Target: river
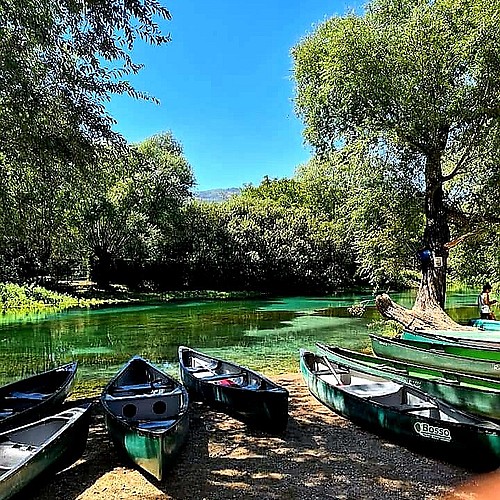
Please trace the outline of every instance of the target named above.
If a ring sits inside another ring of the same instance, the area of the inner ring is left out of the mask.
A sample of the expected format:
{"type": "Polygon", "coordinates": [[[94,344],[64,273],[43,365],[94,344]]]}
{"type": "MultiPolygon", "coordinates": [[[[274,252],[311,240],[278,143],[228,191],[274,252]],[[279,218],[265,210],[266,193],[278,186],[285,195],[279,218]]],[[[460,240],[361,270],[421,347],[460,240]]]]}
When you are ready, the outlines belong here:
{"type": "MultiPolygon", "coordinates": [[[[321,297],[294,297],[254,300],[177,302],[160,305],[138,305],[90,310],[82,309],[56,313],[27,314],[19,316],[8,314],[0,317],[0,383],[5,383],[27,375],[48,369],[71,360],[79,360],[78,379],[104,382],[133,355],[138,354],[156,363],[172,375],[177,373],[177,349],[179,345],[186,345],[216,356],[240,363],[270,375],[298,370],[298,351],[301,347],[312,349],[317,341],[359,350],[370,348],[369,333],[374,331],[373,323],[381,319],[373,304],[373,297],[368,294],[339,294],[321,297]],[[352,317],[346,309],[350,306],[363,300],[369,301],[362,317],[352,317]]],[[[465,322],[476,315],[476,291],[455,291],[448,294],[447,311],[456,321],[465,322]]],[[[414,292],[391,294],[394,301],[410,307],[414,298],[414,292]]]]}

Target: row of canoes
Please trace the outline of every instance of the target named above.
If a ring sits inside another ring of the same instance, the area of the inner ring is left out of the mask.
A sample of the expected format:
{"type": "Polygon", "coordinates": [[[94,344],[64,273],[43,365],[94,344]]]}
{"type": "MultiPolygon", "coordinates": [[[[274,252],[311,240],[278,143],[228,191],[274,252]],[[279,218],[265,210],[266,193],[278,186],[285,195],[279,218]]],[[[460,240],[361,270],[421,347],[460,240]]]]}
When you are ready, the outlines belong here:
{"type": "MultiPolygon", "coordinates": [[[[255,428],[271,432],[281,432],[286,429],[288,417],[288,391],[257,372],[236,364],[215,358],[181,345],[179,349],[180,381],[165,373],[143,358],[135,356],[111,379],[102,392],[100,402],[104,411],[107,430],[113,443],[127,458],[153,478],[161,482],[187,439],[189,427],[189,400],[200,400],[219,411],[223,411],[255,428]]],[[[71,363],[7,385],[0,388],[0,500],[10,498],[47,470],[55,471],[74,462],[84,451],[88,435],[92,403],[73,405],[59,411],[75,379],[77,364],[71,363]]]]}
{"type": "Polygon", "coordinates": [[[103,390],[101,400],[105,413],[107,429],[115,445],[135,464],[159,481],[163,480],[178,452],[185,442],[189,426],[188,409],[190,400],[203,401],[216,410],[225,412],[252,427],[271,432],[281,432],[286,429],[288,417],[288,391],[257,372],[231,362],[212,357],[187,347],[179,346],[179,366],[181,382],[162,372],[145,360],[137,356],[131,359],[103,390]]]}
{"type": "Polygon", "coordinates": [[[476,331],[443,331],[405,332],[398,339],[370,335],[374,356],[320,343],[317,344],[317,353],[301,350],[300,359],[301,371],[311,393],[329,408],[358,424],[419,450],[477,469],[497,469],[500,465],[500,345],[491,330],[487,333],[476,331]]]}

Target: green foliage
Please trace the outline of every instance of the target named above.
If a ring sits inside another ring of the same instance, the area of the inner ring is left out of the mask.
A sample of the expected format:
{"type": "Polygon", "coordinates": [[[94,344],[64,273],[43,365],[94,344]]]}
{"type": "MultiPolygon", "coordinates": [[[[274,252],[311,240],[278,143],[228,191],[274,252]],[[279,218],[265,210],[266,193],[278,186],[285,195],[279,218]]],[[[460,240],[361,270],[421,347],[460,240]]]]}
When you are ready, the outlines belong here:
{"type": "Polygon", "coordinates": [[[157,21],[171,17],[168,10],[155,0],[76,2],[70,0],[38,2],[7,0],[0,3],[0,173],[2,180],[0,191],[0,279],[23,279],[54,271],[54,259],[58,267],[69,253],[83,260],[88,256],[75,222],[82,215],[80,209],[89,185],[104,174],[101,170],[110,166],[100,159],[112,148],[126,149],[125,140],[112,130],[113,121],[104,107],[112,94],[124,94],[149,99],[147,95],[137,91],[123,78],[140,70],[140,66],[132,61],[130,53],[137,38],[158,45],[168,41],[157,21]]]}
{"type": "Polygon", "coordinates": [[[458,236],[480,224],[479,214],[484,212],[484,195],[498,196],[498,183],[491,182],[499,176],[498,152],[500,148],[500,109],[497,105],[500,95],[500,31],[498,3],[485,1],[441,0],[430,2],[426,0],[372,0],[361,17],[351,14],[326,20],[292,50],[296,88],[296,108],[306,125],[305,136],[322,161],[337,150],[367,143],[372,146],[370,153],[389,165],[390,177],[379,182],[375,179],[368,191],[375,203],[364,203],[356,221],[376,230],[367,240],[356,237],[362,259],[360,272],[376,282],[395,274],[397,267],[391,267],[391,256],[400,254],[397,231],[407,229],[399,238],[414,243],[416,232],[409,220],[398,220],[393,211],[401,211],[410,200],[412,214],[416,214],[414,200],[409,190],[411,186],[422,193],[421,202],[425,220],[421,218],[423,243],[444,259],[444,266],[439,270],[427,269],[433,275],[422,282],[435,288],[434,293],[421,295],[437,297],[440,304],[444,304],[444,296],[450,226],[458,236]],[[398,191],[403,187],[403,196],[393,200],[384,192],[387,186],[398,191]],[[376,255],[382,255],[379,269],[374,268],[376,255]]]}
{"type": "Polygon", "coordinates": [[[85,306],[89,305],[90,301],[82,301],[68,295],[54,292],[38,286],[23,286],[11,283],[0,283],[0,306],[2,311],[19,310],[36,310],[45,308],[64,309],[72,307],[85,306]]]}

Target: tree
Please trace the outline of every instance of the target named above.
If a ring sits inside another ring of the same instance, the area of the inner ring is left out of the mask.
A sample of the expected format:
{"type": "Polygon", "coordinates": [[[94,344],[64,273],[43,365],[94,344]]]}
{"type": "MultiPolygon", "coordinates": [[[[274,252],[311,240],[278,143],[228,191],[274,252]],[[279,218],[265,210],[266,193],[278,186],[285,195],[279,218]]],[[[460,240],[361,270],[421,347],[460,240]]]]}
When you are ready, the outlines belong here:
{"type": "MultiPolygon", "coordinates": [[[[95,278],[102,282],[110,280],[114,261],[118,259],[132,259],[139,266],[147,260],[160,261],[175,244],[175,229],[181,222],[181,211],[184,204],[190,197],[194,180],[191,168],[184,156],[182,147],[169,131],[152,137],[133,147],[127,155],[115,156],[113,149],[100,159],[102,167],[85,187],[80,200],[78,225],[85,236],[92,258],[95,278]]],[[[113,276],[115,280],[123,277],[113,276]]]]}
{"type": "Polygon", "coordinates": [[[113,120],[106,112],[105,105],[112,94],[126,93],[135,97],[150,99],[147,95],[135,90],[125,79],[127,75],[139,71],[141,66],[132,61],[130,54],[137,37],[151,44],[161,44],[169,40],[157,23],[157,18],[170,19],[170,13],[156,0],[98,1],[51,0],[36,2],[20,0],[0,1],[0,171],[3,187],[0,193],[0,208],[3,230],[0,235],[0,245],[9,261],[36,261],[34,273],[47,272],[47,264],[53,251],[53,242],[61,239],[68,210],[85,184],[91,181],[101,166],[96,161],[110,150],[110,144],[125,150],[126,144],[123,138],[112,130],[113,120]]]}
{"type": "Polygon", "coordinates": [[[379,155],[370,151],[369,145],[358,143],[352,148],[345,147],[340,151],[332,153],[322,160],[314,157],[306,164],[299,168],[295,177],[307,195],[307,206],[329,218],[335,225],[335,239],[343,246],[345,254],[351,254],[356,264],[356,277],[364,284],[369,283],[375,291],[391,287],[401,287],[415,284],[415,274],[412,270],[415,258],[413,250],[422,236],[423,212],[421,206],[422,193],[408,177],[400,176],[400,162],[382,161],[379,155]]]}
{"type": "Polygon", "coordinates": [[[6,0],[0,4],[0,149],[8,163],[35,159],[42,153],[44,159],[57,157],[74,162],[88,155],[99,142],[113,140],[121,141],[120,136],[112,131],[113,120],[105,111],[104,105],[112,93],[127,93],[136,97],[149,97],[136,91],[123,77],[136,72],[142,67],[132,61],[130,54],[137,36],[148,43],[159,44],[169,41],[169,37],[162,34],[155,17],[170,19],[169,11],[156,0],[105,1],[79,2],[72,0],[29,2],[21,0],[6,0]]]}
{"type": "MultiPolygon", "coordinates": [[[[402,174],[411,176],[421,184],[424,194],[425,225],[423,243],[437,259],[422,269],[422,278],[414,307],[416,311],[437,310],[444,306],[445,298],[447,263],[451,237],[450,225],[454,217],[466,217],[466,213],[453,209],[451,201],[456,194],[452,189],[458,180],[469,178],[484,167],[484,158],[491,158],[499,148],[500,126],[500,40],[499,5],[497,1],[441,0],[373,0],[361,17],[352,14],[327,20],[293,49],[297,111],[306,124],[305,135],[320,156],[360,139],[370,140],[380,156],[390,158],[411,157],[413,161],[401,163],[402,174]]],[[[462,210],[465,206],[458,197],[454,199],[462,210]]]]}

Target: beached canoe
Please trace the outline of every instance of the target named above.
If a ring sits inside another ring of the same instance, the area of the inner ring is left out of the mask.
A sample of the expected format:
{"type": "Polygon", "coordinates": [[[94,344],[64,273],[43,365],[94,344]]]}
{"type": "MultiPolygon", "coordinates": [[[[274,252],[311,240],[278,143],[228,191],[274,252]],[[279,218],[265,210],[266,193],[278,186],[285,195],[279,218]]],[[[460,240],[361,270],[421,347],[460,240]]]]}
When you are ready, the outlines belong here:
{"type": "Polygon", "coordinates": [[[180,375],[192,398],[204,402],[213,408],[224,412],[252,427],[258,428],[269,431],[280,432],[286,429],[288,418],[288,391],[270,380],[259,373],[231,362],[218,359],[199,352],[188,347],[180,346],[179,351],[180,375]]]}
{"type": "Polygon", "coordinates": [[[91,411],[91,403],[67,409],[57,414],[50,416],[11,430],[0,433],[0,500],[8,499],[18,493],[36,478],[43,474],[56,472],[70,465],[81,456],[85,448],[88,436],[91,411]]]}
{"type": "Polygon", "coordinates": [[[447,353],[431,347],[435,344],[430,344],[426,347],[419,347],[410,341],[399,339],[383,337],[371,334],[370,336],[373,352],[380,357],[406,361],[442,369],[471,374],[492,378],[500,378],[500,362],[491,361],[483,359],[468,358],[447,353]]]}
{"type": "Polygon", "coordinates": [[[447,330],[425,329],[411,330],[405,329],[405,331],[412,332],[421,333],[425,335],[431,335],[443,337],[452,340],[456,340],[486,342],[500,343],[500,331],[487,331],[478,329],[468,330],[447,330]]]}
{"type": "Polygon", "coordinates": [[[398,339],[404,344],[422,349],[458,356],[470,359],[477,359],[500,363],[500,348],[495,348],[494,346],[488,347],[480,343],[473,345],[469,342],[454,341],[434,336],[427,336],[420,334],[407,333],[405,337],[398,339]]]}
{"type": "Polygon", "coordinates": [[[490,419],[500,420],[500,379],[488,378],[429,367],[422,365],[373,356],[349,350],[339,347],[316,343],[318,351],[340,366],[377,376],[386,378],[413,386],[456,407],[468,412],[490,419]]]}
{"type": "Polygon", "coordinates": [[[19,426],[57,411],[62,405],[71,388],[76,376],[77,362],[72,362],[48,371],[25,378],[0,387],[0,431],[19,426]]]}
{"type": "Polygon", "coordinates": [[[327,358],[301,349],[300,356],[300,368],[304,379],[311,393],[323,404],[338,414],[367,429],[405,446],[476,470],[495,470],[500,464],[500,426],[496,424],[461,411],[413,387],[338,366],[327,358]]]}
{"type": "Polygon", "coordinates": [[[407,340],[430,343],[463,346],[477,350],[486,350],[485,355],[474,351],[474,357],[481,357],[486,356],[486,359],[490,359],[490,355],[487,351],[495,351],[500,352],[500,342],[489,340],[485,338],[481,340],[463,338],[446,336],[434,333],[430,331],[403,331],[400,337],[404,340],[407,340]]]}
{"type": "Polygon", "coordinates": [[[179,382],[139,356],[134,356],[115,376],[106,386],[101,396],[101,402],[104,409],[107,430],[115,446],[136,465],[161,482],[172,466],[178,453],[185,442],[189,427],[189,417],[188,410],[189,400],[187,391],[179,382]]]}

